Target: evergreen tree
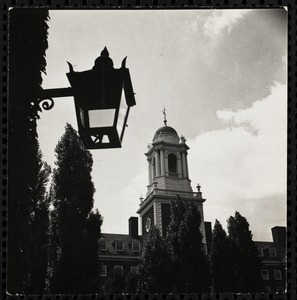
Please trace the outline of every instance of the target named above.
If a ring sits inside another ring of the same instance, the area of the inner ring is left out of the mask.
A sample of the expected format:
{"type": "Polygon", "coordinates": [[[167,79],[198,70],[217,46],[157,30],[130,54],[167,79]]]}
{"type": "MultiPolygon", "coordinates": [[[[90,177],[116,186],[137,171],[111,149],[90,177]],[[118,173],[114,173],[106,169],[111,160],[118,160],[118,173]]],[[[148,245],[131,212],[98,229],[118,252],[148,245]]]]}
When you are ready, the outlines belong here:
{"type": "Polygon", "coordinates": [[[40,92],[42,79],[41,72],[45,72],[45,52],[47,48],[47,31],[48,9],[21,9],[13,8],[10,12],[9,67],[9,135],[8,144],[9,152],[8,163],[9,167],[8,172],[9,181],[8,188],[8,221],[7,278],[7,289],[9,293],[26,293],[34,291],[39,294],[44,288],[44,282],[41,278],[46,266],[45,259],[45,249],[47,213],[47,205],[44,201],[43,188],[41,182],[41,168],[47,169],[42,163],[37,138],[36,125],[37,109],[32,103],[37,100],[40,92]],[[41,276],[35,276],[39,269],[41,276]]]}
{"type": "Polygon", "coordinates": [[[261,273],[260,274],[261,267],[261,263],[258,257],[257,253],[257,249],[252,239],[252,234],[249,228],[249,224],[245,218],[241,216],[239,212],[236,212],[234,217],[231,216],[227,221],[228,223],[228,229],[229,237],[231,245],[231,254],[233,258],[233,270],[236,281],[234,281],[233,292],[248,292],[250,293],[263,291],[261,273]]]}
{"type": "Polygon", "coordinates": [[[125,288],[125,277],[124,277],[122,272],[121,271],[113,270],[109,275],[106,281],[106,293],[109,294],[121,294],[124,292],[125,288]]]}
{"type": "Polygon", "coordinates": [[[27,284],[26,293],[37,293],[41,294],[45,292],[45,281],[47,273],[48,257],[49,229],[49,207],[50,203],[46,194],[46,188],[51,170],[47,163],[42,161],[41,157],[42,157],[40,150],[39,150],[37,158],[38,160],[37,169],[37,176],[36,185],[33,190],[33,195],[32,199],[34,204],[32,208],[30,224],[30,232],[31,234],[28,246],[30,258],[29,265],[29,279],[27,284]]]}
{"type": "Polygon", "coordinates": [[[98,211],[92,213],[94,188],[91,176],[92,166],[93,161],[90,152],[86,150],[77,133],[68,123],[65,128],[65,132],[56,147],[56,168],[53,174],[53,180],[51,193],[53,208],[51,215],[51,249],[49,283],[50,291],[54,293],[94,293],[99,290],[97,279],[99,275],[99,265],[97,255],[98,239],[100,235],[100,227],[102,223],[102,219],[98,211]]]}
{"type": "Polygon", "coordinates": [[[192,202],[186,201],[177,196],[174,200],[171,201],[171,220],[169,224],[166,239],[168,248],[172,261],[171,268],[173,291],[179,292],[198,292],[200,293],[209,291],[210,283],[210,278],[208,262],[207,258],[203,250],[202,235],[199,228],[201,220],[199,212],[192,202]]]}
{"type": "Polygon", "coordinates": [[[129,272],[125,280],[125,292],[129,294],[134,294],[138,292],[139,283],[140,277],[138,272],[130,271],[129,272]]]}
{"type": "Polygon", "coordinates": [[[210,254],[210,263],[212,278],[212,286],[213,292],[219,293],[228,292],[233,292],[233,282],[238,279],[234,276],[233,265],[233,258],[231,255],[231,249],[229,240],[225,231],[218,220],[216,220],[213,231],[211,251],[210,254]]]}
{"type": "Polygon", "coordinates": [[[169,264],[170,262],[164,240],[161,236],[158,227],[152,226],[150,230],[143,238],[143,243],[142,250],[140,258],[140,291],[146,293],[165,293],[170,291],[169,288],[170,279],[169,268],[169,264]]]}

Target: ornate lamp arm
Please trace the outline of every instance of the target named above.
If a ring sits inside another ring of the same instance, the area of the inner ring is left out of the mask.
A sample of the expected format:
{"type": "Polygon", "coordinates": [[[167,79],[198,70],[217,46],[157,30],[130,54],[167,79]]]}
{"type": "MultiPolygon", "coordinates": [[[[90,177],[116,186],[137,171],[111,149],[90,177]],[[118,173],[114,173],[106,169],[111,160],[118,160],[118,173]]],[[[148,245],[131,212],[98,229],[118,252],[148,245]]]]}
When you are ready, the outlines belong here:
{"type": "Polygon", "coordinates": [[[53,98],[56,98],[73,96],[73,89],[71,88],[56,88],[54,89],[46,89],[42,90],[40,96],[36,102],[37,109],[38,111],[42,111],[42,109],[47,110],[49,110],[53,108],[54,107],[54,103],[53,98]]]}

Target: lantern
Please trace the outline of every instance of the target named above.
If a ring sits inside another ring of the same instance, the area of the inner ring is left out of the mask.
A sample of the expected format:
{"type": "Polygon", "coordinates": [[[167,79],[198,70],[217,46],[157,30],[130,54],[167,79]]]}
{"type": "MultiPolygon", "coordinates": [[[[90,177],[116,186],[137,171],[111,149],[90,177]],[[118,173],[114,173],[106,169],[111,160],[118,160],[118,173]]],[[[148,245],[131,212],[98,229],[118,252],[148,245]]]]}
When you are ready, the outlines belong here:
{"type": "Polygon", "coordinates": [[[105,47],[100,56],[95,60],[95,64],[91,71],[75,72],[72,65],[68,62],[70,71],[66,74],[71,85],[71,90],[74,97],[79,134],[86,148],[90,149],[117,148],[121,147],[130,107],[135,105],[135,99],[129,72],[125,65],[126,57],[123,61],[120,69],[115,69],[106,47],[105,47]]]}

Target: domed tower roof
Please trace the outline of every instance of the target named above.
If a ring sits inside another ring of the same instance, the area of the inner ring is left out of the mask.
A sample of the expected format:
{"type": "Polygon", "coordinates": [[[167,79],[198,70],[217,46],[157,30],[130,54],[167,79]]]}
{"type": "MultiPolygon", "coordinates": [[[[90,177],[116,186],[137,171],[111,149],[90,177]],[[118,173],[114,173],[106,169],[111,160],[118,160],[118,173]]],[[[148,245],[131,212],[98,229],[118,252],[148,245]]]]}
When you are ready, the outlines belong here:
{"type": "Polygon", "coordinates": [[[179,143],[180,138],[179,137],[175,129],[169,126],[165,125],[165,126],[160,127],[155,133],[153,140],[153,142],[164,141],[168,142],[172,142],[179,143]]]}

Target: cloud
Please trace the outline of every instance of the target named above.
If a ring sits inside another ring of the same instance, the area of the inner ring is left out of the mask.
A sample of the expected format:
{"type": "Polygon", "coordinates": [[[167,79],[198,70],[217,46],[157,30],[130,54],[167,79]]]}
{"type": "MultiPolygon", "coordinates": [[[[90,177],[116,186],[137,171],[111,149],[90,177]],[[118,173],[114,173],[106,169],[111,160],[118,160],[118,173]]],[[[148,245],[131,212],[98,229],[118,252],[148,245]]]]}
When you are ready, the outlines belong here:
{"type": "Polygon", "coordinates": [[[229,34],[234,25],[248,13],[248,10],[212,10],[212,11],[199,14],[197,18],[193,20],[187,20],[185,24],[187,28],[189,28],[192,32],[196,33],[200,31],[202,32],[204,36],[209,37],[214,40],[219,36],[222,31],[226,29],[229,34]]]}
{"type": "MultiPolygon", "coordinates": [[[[270,95],[264,99],[254,102],[250,108],[243,110],[223,110],[217,112],[217,116],[226,125],[223,129],[206,132],[187,142],[191,148],[189,152],[189,162],[191,179],[199,180],[207,200],[204,207],[206,217],[213,222],[215,218],[223,222],[237,210],[244,215],[252,217],[253,221],[261,219],[261,226],[268,226],[267,230],[270,231],[271,219],[285,222],[286,184],[286,142],[287,122],[286,85],[276,83],[270,90],[270,95]],[[266,209],[259,205],[255,199],[266,199],[261,202],[266,203],[266,209]],[[273,198],[274,203],[268,201],[273,198]]],[[[254,222],[253,227],[257,228],[260,224],[254,222]]],[[[259,236],[269,240],[270,236],[259,236]]]]}
{"type": "Polygon", "coordinates": [[[228,33],[230,33],[230,32],[233,27],[239,20],[243,18],[248,11],[246,10],[220,10],[216,11],[206,18],[205,22],[203,26],[203,31],[204,35],[211,37],[212,39],[216,39],[223,30],[227,29],[228,33]]]}

